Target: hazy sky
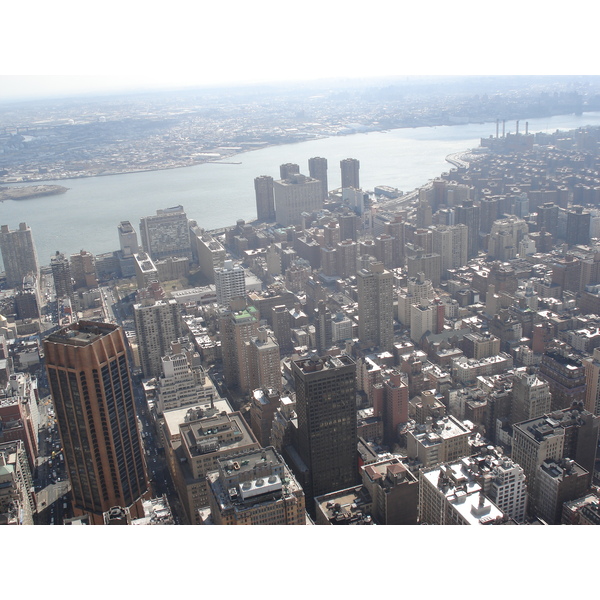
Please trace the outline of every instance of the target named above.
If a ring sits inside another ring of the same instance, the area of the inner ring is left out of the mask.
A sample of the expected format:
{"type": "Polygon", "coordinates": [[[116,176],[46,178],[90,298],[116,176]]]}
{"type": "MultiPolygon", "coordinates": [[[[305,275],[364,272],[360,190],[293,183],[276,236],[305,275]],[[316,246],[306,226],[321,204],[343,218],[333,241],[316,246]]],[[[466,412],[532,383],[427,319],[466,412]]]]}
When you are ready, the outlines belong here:
{"type": "Polygon", "coordinates": [[[346,0],[304,0],[297,2],[269,0],[174,1],[155,3],[126,0],[83,3],[79,0],[56,0],[52,2],[6,3],[2,10],[3,29],[0,38],[0,99],[122,89],[318,79],[338,77],[417,75],[510,74],[598,74],[594,9],[591,1],[571,0],[567,3],[505,0],[500,2],[432,0],[377,0],[369,2],[346,0]]]}

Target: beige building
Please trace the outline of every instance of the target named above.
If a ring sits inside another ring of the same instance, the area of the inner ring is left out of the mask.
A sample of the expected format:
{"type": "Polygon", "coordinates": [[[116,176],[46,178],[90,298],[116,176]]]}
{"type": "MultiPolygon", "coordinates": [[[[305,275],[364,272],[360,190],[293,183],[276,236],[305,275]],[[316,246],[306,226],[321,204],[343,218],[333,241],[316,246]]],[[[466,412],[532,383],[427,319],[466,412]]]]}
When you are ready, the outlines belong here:
{"type": "Polygon", "coordinates": [[[324,199],[321,192],[322,186],[321,182],[317,180],[298,173],[293,173],[286,179],[273,182],[273,187],[275,206],[276,222],[283,226],[294,225],[301,224],[301,213],[306,212],[310,213],[322,208],[324,199]]]}
{"type": "Polygon", "coordinates": [[[192,247],[192,253],[194,258],[197,262],[203,275],[207,278],[210,283],[214,283],[215,277],[214,275],[215,269],[223,267],[224,262],[226,258],[226,251],[222,244],[209,233],[196,225],[192,225],[190,232],[192,247]]]}
{"type": "Polygon", "coordinates": [[[600,416],[600,348],[595,348],[592,357],[583,359],[584,369],[585,367],[586,389],[585,406],[586,410],[597,416],[600,416]]]}
{"type": "Polygon", "coordinates": [[[259,327],[257,331],[257,337],[252,339],[246,343],[246,354],[250,376],[249,385],[250,389],[263,388],[271,388],[281,392],[282,386],[282,378],[280,360],[280,348],[272,333],[264,327],[259,327]]]}
{"type": "Polygon", "coordinates": [[[251,450],[259,449],[260,445],[240,412],[222,413],[187,422],[180,425],[179,439],[173,439],[171,447],[166,450],[171,454],[170,465],[174,482],[189,522],[193,524],[200,524],[199,509],[209,505],[209,491],[206,479],[207,472],[218,469],[218,460],[251,450]]]}
{"type": "Polygon", "coordinates": [[[304,492],[283,460],[272,446],[263,449],[230,456],[217,460],[217,469],[208,473],[210,517],[213,524],[220,525],[306,525],[306,520],[304,492]]]}

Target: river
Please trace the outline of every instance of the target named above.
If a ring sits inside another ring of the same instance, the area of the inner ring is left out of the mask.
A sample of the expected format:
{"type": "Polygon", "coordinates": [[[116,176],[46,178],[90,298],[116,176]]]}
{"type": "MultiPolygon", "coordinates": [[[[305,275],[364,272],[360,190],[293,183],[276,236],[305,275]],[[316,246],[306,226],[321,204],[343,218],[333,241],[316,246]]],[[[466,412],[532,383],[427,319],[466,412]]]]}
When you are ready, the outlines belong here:
{"type": "MultiPolygon", "coordinates": [[[[120,221],[129,220],[138,232],[140,217],[156,214],[156,210],[182,204],[189,219],[195,219],[201,227],[209,229],[233,225],[237,219],[251,220],[256,218],[254,187],[254,178],[260,175],[270,175],[278,180],[280,163],[299,163],[301,172],[308,174],[308,158],[315,156],[327,157],[329,190],[340,186],[339,160],[350,157],[360,160],[360,181],[362,189],[371,190],[378,185],[388,185],[409,193],[452,167],[445,159],[448,155],[479,146],[480,138],[496,134],[496,122],[492,123],[400,129],[327,138],[251,151],[226,159],[241,164],[221,164],[211,163],[176,169],[36,183],[62,184],[70,189],[63,195],[0,203],[0,224],[7,224],[12,230],[24,221],[31,227],[40,263],[49,264],[51,256],[58,250],[69,255],[84,249],[96,254],[119,249],[117,227],[120,221]]],[[[535,119],[521,119],[518,130],[523,134],[527,120],[530,133],[572,129],[589,125],[600,125],[600,112],[535,119]]],[[[506,122],[506,133],[515,133],[516,121],[506,122]]]]}

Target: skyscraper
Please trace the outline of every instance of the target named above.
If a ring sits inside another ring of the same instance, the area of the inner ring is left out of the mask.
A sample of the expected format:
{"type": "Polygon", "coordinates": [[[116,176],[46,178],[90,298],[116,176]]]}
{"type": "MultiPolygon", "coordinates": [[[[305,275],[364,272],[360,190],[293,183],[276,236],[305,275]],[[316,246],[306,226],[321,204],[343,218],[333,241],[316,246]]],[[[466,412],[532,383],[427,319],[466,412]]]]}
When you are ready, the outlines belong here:
{"type": "Polygon", "coordinates": [[[157,214],[142,218],[140,222],[140,233],[143,249],[153,260],[157,260],[172,256],[192,258],[189,222],[182,206],[178,206],[157,210],[157,214]]]}
{"type": "Polygon", "coordinates": [[[347,188],[351,187],[356,189],[360,189],[359,178],[359,174],[360,162],[356,159],[349,158],[343,159],[340,163],[341,173],[341,188],[347,188]]]}
{"type": "Polygon", "coordinates": [[[288,163],[280,165],[280,179],[285,180],[289,179],[295,174],[299,174],[300,172],[298,164],[292,163],[288,163]]]}
{"type": "Polygon", "coordinates": [[[298,416],[298,453],[308,469],[308,485],[305,490],[309,512],[314,512],[312,498],[337,490],[347,488],[357,482],[357,445],[356,394],[356,366],[350,357],[343,355],[338,357],[313,355],[313,356],[292,361],[292,370],[295,382],[296,394],[296,412],[298,416]]]}
{"type": "Polygon", "coordinates": [[[132,516],[143,517],[142,497],[149,491],[142,448],[137,427],[135,407],[123,332],[119,325],[81,321],[53,333],[44,340],[47,372],[66,464],[71,485],[76,514],[88,514],[92,523],[103,524],[103,513],[116,506],[128,508],[132,516]]]}
{"type": "Polygon", "coordinates": [[[244,269],[238,265],[234,265],[233,261],[225,259],[223,267],[214,269],[214,275],[217,299],[217,303],[224,306],[228,305],[231,299],[238,296],[245,296],[246,292],[244,269]]]}
{"type": "Polygon", "coordinates": [[[176,299],[154,301],[146,300],[134,305],[134,318],[137,335],[137,340],[142,371],[145,378],[158,377],[162,374],[162,357],[169,353],[171,346],[171,342],[178,340],[182,335],[182,328],[180,315],[176,299]]]}
{"type": "Polygon", "coordinates": [[[73,284],[69,260],[61,253],[57,251],[54,257],[52,257],[50,262],[56,295],[57,297],[66,298],[70,298],[73,303],[74,299],[74,295],[73,284]]]}
{"type": "Polygon", "coordinates": [[[309,174],[311,178],[319,180],[321,183],[321,194],[323,199],[327,199],[328,195],[327,164],[327,159],[320,157],[314,157],[309,159],[308,163],[309,167],[309,174]]]}
{"type": "Polygon", "coordinates": [[[256,200],[257,217],[259,221],[264,221],[271,222],[275,220],[275,210],[273,186],[273,178],[265,175],[264,176],[256,177],[254,181],[256,200]]]}
{"type": "Polygon", "coordinates": [[[477,256],[479,247],[480,213],[480,207],[471,200],[466,200],[462,205],[455,207],[455,219],[457,224],[463,224],[468,226],[468,249],[467,253],[469,259],[477,256]]]}
{"type": "Polygon", "coordinates": [[[375,262],[370,264],[370,271],[364,268],[357,271],[358,295],[359,341],[365,347],[376,346],[383,350],[391,350],[394,336],[393,323],[393,275],[391,271],[385,270],[382,263],[375,262]]]}
{"type": "Polygon", "coordinates": [[[12,288],[21,285],[25,276],[29,273],[33,273],[37,278],[39,274],[39,269],[36,251],[33,241],[31,230],[25,223],[20,223],[18,230],[10,230],[7,225],[2,225],[0,232],[0,249],[4,266],[8,286],[12,288]]]}

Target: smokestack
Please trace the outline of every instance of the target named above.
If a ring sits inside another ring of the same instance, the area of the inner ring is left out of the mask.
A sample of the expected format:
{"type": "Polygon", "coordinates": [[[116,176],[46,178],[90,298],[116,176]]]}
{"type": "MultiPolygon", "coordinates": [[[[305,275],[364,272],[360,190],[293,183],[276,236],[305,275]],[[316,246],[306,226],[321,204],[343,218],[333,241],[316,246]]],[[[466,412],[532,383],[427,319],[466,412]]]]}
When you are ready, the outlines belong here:
{"type": "Polygon", "coordinates": [[[502,122],[503,124],[502,135],[503,139],[505,136],[505,120],[503,120],[502,122]]]}
{"type": "Polygon", "coordinates": [[[517,119],[516,124],[516,135],[518,135],[519,131],[519,122],[517,119]]]}
{"type": "Polygon", "coordinates": [[[499,132],[499,119],[497,119],[496,122],[496,139],[498,138],[499,132]]]}
{"type": "Polygon", "coordinates": [[[528,135],[528,122],[526,122],[525,135],[528,135]]]}

